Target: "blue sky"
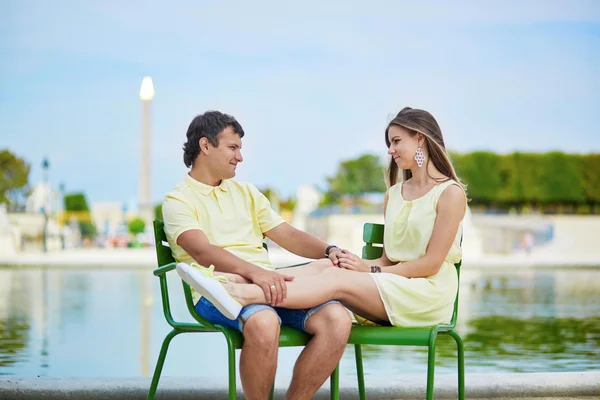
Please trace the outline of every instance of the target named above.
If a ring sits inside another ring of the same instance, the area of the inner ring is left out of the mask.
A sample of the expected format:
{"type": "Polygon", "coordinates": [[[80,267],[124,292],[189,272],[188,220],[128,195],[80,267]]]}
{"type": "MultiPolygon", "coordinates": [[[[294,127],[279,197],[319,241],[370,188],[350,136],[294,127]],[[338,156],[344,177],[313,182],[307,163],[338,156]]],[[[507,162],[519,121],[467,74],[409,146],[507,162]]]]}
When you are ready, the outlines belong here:
{"type": "Polygon", "coordinates": [[[437,117],[450,150],[465,152],[483,148],[499,152],[532,151],[600,152],[600,1],[461,1],[445,2],[363,1],[243,2],[186,1],[159,2],[3,0],[0,4],[0,148],[7,148],[32,163],[32,182],[42,178],[40,163],[47,154],[51,163],[51,183],[65,182],[68,191],[85,191],[91,201],[124,201],[135,204],[137,193],[140,127],[139,86],[144,75],[152,75],[156,90],[152,120],[153,199],[159,201],[184,175],[181,147],[191,118],[210,108],[236,115],[247,133],[243,143],[244,162],[238,168],[238,179],[278,189],[285,195],[293,194],[298,185],[308,183],[325,186],[325,177],[333,175],[340,161],[368,152],[385,155],[383,132],[389,114],[408,106],[427,109],[437,117]]]}

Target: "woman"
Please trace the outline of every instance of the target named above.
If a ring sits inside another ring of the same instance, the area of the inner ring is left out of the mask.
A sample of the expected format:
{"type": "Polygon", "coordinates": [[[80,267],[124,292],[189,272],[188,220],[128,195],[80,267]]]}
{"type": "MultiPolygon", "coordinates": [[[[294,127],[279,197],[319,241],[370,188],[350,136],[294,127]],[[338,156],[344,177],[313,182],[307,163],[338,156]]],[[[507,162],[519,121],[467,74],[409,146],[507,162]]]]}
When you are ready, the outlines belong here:
{"type": "MultiPolygon", "coordinates": [[[[379,324],[398,326],[429,326],[450,321],[458,286],[458,278],[453,264],[461,260],[461,224],[466,208],[466,197],[464,187],[457,177],[445,147],[440,127],[433,116],[426,111],[406,107],[389,124],[385,132],[385,138],[391,158],[388,173],[388,190],[385,197],[385,220],[384,251],[381,258],[374,260],[364,260],[345,250],[338,258],[339,268],[316,269],[313,274],[295,277],[293,281],[287,283],[287,298],[278,306],[288,308],[309,308],[336,298],[359,317],[360,322],[367,320],[379,324]],[[400,169],[403,173],[402,183],[397,183],[400,169]]],[[[179,264],[177,269],[184,280],[228,314],[236,315],[244,305],[267,303],[263,290],[259,286],[234,279],[215,278],[209,269],[198,270],[185,264],[179,264]]]]}

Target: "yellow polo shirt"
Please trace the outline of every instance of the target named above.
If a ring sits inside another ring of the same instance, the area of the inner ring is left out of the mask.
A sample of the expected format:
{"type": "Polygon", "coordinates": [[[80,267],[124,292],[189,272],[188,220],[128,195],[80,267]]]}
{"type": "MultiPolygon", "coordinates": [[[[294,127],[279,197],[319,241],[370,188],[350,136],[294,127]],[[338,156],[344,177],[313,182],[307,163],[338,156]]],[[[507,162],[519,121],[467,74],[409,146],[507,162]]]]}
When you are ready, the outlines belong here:
{"type": "Polygon", "coordinates": [[[223,180],[219,186],[214,187],[200,182],[186,174],[185,179],[180,183],[165,197],[162,208],[165,232],[174,258],[179,262],[190,262],[195,261],[184,249],[177,245],[178,236],[189,230],[198,229],[205,233],[210,243],[226,250],[246,261],[267,269],[274,269],[262,244],[264,233],[283,223],[284,219],[273,211],[267,198],[253,185],[229,179],[223,180]]]}

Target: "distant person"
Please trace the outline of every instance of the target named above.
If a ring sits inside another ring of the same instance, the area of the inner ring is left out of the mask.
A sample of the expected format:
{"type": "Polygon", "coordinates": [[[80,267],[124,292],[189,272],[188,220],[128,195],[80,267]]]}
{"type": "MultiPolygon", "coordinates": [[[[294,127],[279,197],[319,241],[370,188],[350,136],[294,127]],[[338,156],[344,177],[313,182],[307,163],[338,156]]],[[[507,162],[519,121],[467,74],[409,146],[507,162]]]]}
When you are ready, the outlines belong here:
{"type": "Polygon", "coordinates": [[[235,117],[216,111],[209,111],[194,118],[187,131],[187,140],[183,148],[184,163],[190,170],[180,184],[165,197],[162,210],[166,235],[174,258],[178,261],[194,265],[193,271],[215,274],[218,278],[238,282],[251,283],[262,291],[263,301],[259,304],[239,307],[233,312],[221,311],[206,298],[194,293],[195,306],[200,315],[212,323],[230,327],[243,333],[245,339],[241,353],[240,372],[243,389],[247,399],[267,399],[275,377],[281,323],[313,335],[296,363],[287,399],[310,399],[332,372],[342,356],[351,329],[351,319],[347,310],[337,301],[315,303],[309,307],[280,308],[286,300],[289,283],[304,274],[312,274],[338,263],[341,250],[292,227],[273,211],[267,198],[252,185],[234,180],[238,164],[243,161],[241,150],[244,131],[235,117]],[[304,266],[285,269],[282,273],[275,271],[262,244],[264,236],[293,253],[303,257],[322,260],[304,266]]]}
{"type": "Polygon", "coordinates": [[[526,253],[529,256],[533,247],[534,243],[534,237],[531,231],[528,230],[524,232],[523,238],[523,242],[526,253]]]}
{"type": "MultiPolygon", "coordinates": [[[[389,124],[385,132],[385,140],[391,157],[388,178],[390,186],[385,197],[385,228],[383,257],[375,260],[364,260],[345,250],[339,258],[339,268],[315,269],[313,274],[300,276],[288,283],[287,296],[281,306],[302,309],[336,299],[356,314],[361,322],[410,327],[435,325],[450,322],[458,287],[458,278],[454,264],[462,259],[461,245],[462,223],[467,204],[465,191],[456,174],[446,150],[440,127],[429,111],[407,108],[401,110],[389,124]],[[403,181],[398,182],[399,170],[402,170],[403,181]]],[[[259,285],[237,281],[219,282],[212,278],[207,270],[205,275],[181,262],[178,267],[185,280],[197,290],[214,298],[217,307],[235,312],[241,306],[270,303],[259,285]]]]}

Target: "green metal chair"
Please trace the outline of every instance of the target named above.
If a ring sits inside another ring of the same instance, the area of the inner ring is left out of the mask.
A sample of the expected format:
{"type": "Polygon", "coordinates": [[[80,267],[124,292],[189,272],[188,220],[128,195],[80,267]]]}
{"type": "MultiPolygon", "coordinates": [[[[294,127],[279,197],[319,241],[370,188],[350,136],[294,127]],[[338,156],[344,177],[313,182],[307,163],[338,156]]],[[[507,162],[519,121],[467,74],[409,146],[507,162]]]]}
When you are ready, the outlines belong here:
{"type": "MultiPolygon", "coordinates": [[[[458,350],[458,399],[464,400],[465,396],[464,383],[464,346],[461,338],[458,333],[454,330],[457,318],[459,296],[457,291],[452,318],[448,325],[437,325],[432,327],[418,328],[410,328],[375,326],[367,326],[353,325],[348,343],[355,345],[356,364],[357,370],[359,395],[361,400],[366,399],[361,344],[378,345],[428,346],[427,393],[426,398],[430,400],[434,398],[435,343],[438,334],[447,334],[455,339],[458,350]]],[[[384,225],[367,223],[364,227],[363,234],[364,244],[362,258],[367,259],[373,259],[381,257],[383,250],[383,246],[377,246],[383,244],[384,225]]],[[[461,262],[455,264],[459,279],[461,262]]]]}
{"type": "MultiPolygon", "coordinates": [[[[167,322],[173,329],[165,336],[159,355],[153,376],[147,399],[154,399],[163,366],[171,340],[176,336],[183,333],[221,332],[225,337],[228,349],[228,356],[229,400],[236,400],[236,369],[235,350],[241,348],[243,343],[243,335],[238,331],[219,325],[213,325],[202,317],[195,309],[190,286],[182,281],[186,304],[189,312],[196,322],[178,322],[174,320],[171,312],[166,273],[175,269],[176,263],[173,257],[164,232],[164,225],[162,221],[154,220],[154,227],[156,250],[159,267],[153,271],[154,275],[159,277],[163,310],[167,322]]],[[[295,329],[285,326],[281,328],[279,347],[301,346],[306,345],[311,336],[295,329]]],[[[331,399],[339,399],[339,366],[337,366],[330,377],[331,399]]],[[[273,398],[274,392],[274,387],[269,397],[273,398]]]]}

